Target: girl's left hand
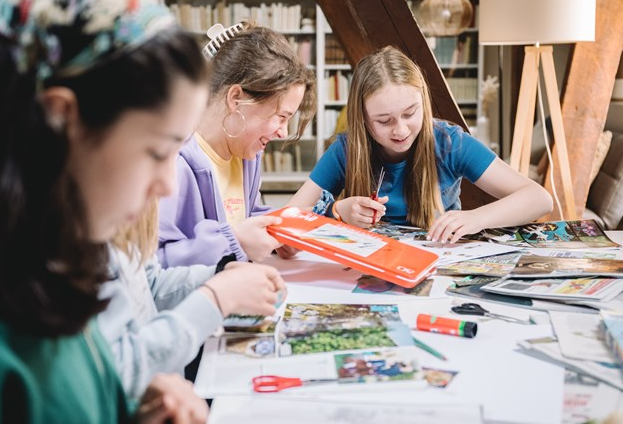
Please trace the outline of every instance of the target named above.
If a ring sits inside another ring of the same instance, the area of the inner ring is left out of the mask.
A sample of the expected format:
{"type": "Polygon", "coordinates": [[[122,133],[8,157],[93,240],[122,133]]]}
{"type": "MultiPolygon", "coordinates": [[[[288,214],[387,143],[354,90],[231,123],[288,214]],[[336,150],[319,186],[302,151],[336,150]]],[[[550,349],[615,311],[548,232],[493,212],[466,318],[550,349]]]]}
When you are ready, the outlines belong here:
{"type": "Polygon", "coordinates": [[[453,210],[447,212],[435,219],[428,232],[428,239],[436,242],[447,243],[445,242],[455,243],[463,236],[467,234],[473,234],[478,232],[485,228],[482,223],[482,213],[479,213],[475,210],[453,210]]]}
{"type": "Polygon", "coordinates": [[[208,417],[208,408],[206,402],[195,394],[192,384],[176,374],[157,374],[153,379],[141,399],[137,412],[137,423],[142,424],[162,424],[166,423],[181,424],[206,424],[208,417]]]}

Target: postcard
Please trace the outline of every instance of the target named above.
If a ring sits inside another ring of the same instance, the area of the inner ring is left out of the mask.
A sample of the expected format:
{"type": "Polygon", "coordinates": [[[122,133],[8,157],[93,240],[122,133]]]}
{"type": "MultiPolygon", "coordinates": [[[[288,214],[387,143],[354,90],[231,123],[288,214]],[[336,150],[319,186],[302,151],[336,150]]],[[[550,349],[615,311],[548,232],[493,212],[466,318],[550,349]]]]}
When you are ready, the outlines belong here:
{"type": "Polygon", "coordinates": [[[255,335],[235,336],[222,336],[219,341],[219,353],[224,354],[242,354],[246,356],[257,358],[262,357],[274,357],[276,353],[275,350],[275,340],[274,335],[255,335]]]}
{"type": "Polygon", "coordinates": [[[369,229],[370,231],[379,234],[398,240],[409,239],[422,240],[426,240],[428,232],[427,230],[416,227],[397,225],[381,221],[369,229]]]}
{"type": "Polygon", "coordinates": [[[447,387],[458,373],[458,371],[443,370],[425,367],[422,367],[422,371],[424,375],[424,378],[431,386],[439,388],[443,388],[447,387]]]}
{"type": "Polygon", "coordinates": [[[486,284],[497,281],[501,278],[497,277],[478,275],[469,275],[462,278],[453,280],[454,284],[458,287],[463,287],[467,286],[480,285],[486,284]]]}
{"type": "Polygon", "coordinates": [[[589,219],[568,221],[554,221],[542,223],[533,223],[520,226],[484,230],[475,237],[485,239],[500,243],[538,248],[582,249],[587,248],[618,247],[619,245],[610,239],[595,220],[589,219]]]}
{"type": "Polygon", "coordinates": [[[422,375],[414,349],[405,349],[395,350],[384,350],[368,351],[340,354],[334,355],[335,365],[336,372],[340,383],[365,383],[421,379],[422,375]]]}
{"type": "Polygon", "coordinates": [[[280,344],[278,353],[282,356],[343,350],[362,349],[378,347],[408,346],[413,344],[409,328],[401,321],[397,305],[330,304],[288,304],[278,331],[280,344]]]}
{"type": "Polygon", "coordinates": [[[481,258],[473,259],[468,260],[446,265],[437,269],[437,274],[448,275],[479,275],[497,277],[508,275],[515,266],[517,262],[522,255],[521,253],[513,252],[481,258]]]}
{"type": "Polygon", "coordinates": [[[276,325],[279,319],[278,315],[266,317],[261,315],[249,315],[231,314],[224,318],[223,325],[225,332],[259,333],[274,333],[276,325]]]}

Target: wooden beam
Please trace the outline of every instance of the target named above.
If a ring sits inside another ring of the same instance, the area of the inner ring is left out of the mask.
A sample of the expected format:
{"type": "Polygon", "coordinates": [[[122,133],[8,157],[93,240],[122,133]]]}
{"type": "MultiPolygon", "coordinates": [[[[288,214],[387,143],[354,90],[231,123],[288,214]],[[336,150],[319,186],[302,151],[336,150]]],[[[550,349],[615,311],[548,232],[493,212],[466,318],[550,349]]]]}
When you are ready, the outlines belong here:
{"type": "MultiPolygon", "coordinates": [[[[590,186],[590,173],[600,135],[604,128],[615,78],[623,47],[623,0],[596,0],[596,41],[577,43],[572,50],[565,83],[563,83],[562,114],[572,173],[576,212],[578,216],[582,216],[590,186]]],[[[555,183],[561,203],[565,202],[561,187],[562,182],[558,178],[555,183]]],[[[544,219],[552,220],[560,217],[556,211],[544,219]]],[[[543,185],[551,192],[552,188],[548,177],[543,185]]],[[[554,166],[559,166],[555,160],[554,166]]]]}

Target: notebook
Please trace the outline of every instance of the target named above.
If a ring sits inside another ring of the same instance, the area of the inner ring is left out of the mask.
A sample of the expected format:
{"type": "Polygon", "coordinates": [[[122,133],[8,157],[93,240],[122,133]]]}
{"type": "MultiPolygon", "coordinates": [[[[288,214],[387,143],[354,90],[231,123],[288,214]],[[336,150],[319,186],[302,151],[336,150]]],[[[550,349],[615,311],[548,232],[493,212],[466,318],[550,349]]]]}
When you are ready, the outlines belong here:
{"type": "Polygon", "coordinates": [[[284,219],[280,225],[266,227],[268,233],[284,244],[325,257],[363,272],[408,288],[414,287],[434,271],[438,255],[379,234],[294,207],[287,207],[272,212],[268,215],[278,216],[284,219]]]}

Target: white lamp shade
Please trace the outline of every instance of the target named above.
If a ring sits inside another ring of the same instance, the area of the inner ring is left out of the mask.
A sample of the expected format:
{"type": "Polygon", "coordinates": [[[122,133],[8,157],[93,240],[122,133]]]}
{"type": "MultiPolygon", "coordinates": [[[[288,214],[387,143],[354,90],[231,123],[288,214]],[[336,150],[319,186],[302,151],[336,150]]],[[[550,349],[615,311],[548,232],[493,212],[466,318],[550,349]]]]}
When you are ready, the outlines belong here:
{"type": "Polygon", "coordinates": [[[480,0],[479,13],[479,43],[487,45],[519,45],[569,43],[581,41],[594,41],[595,35],[595,16],[596,4],[595,0],[480,0]]]}

